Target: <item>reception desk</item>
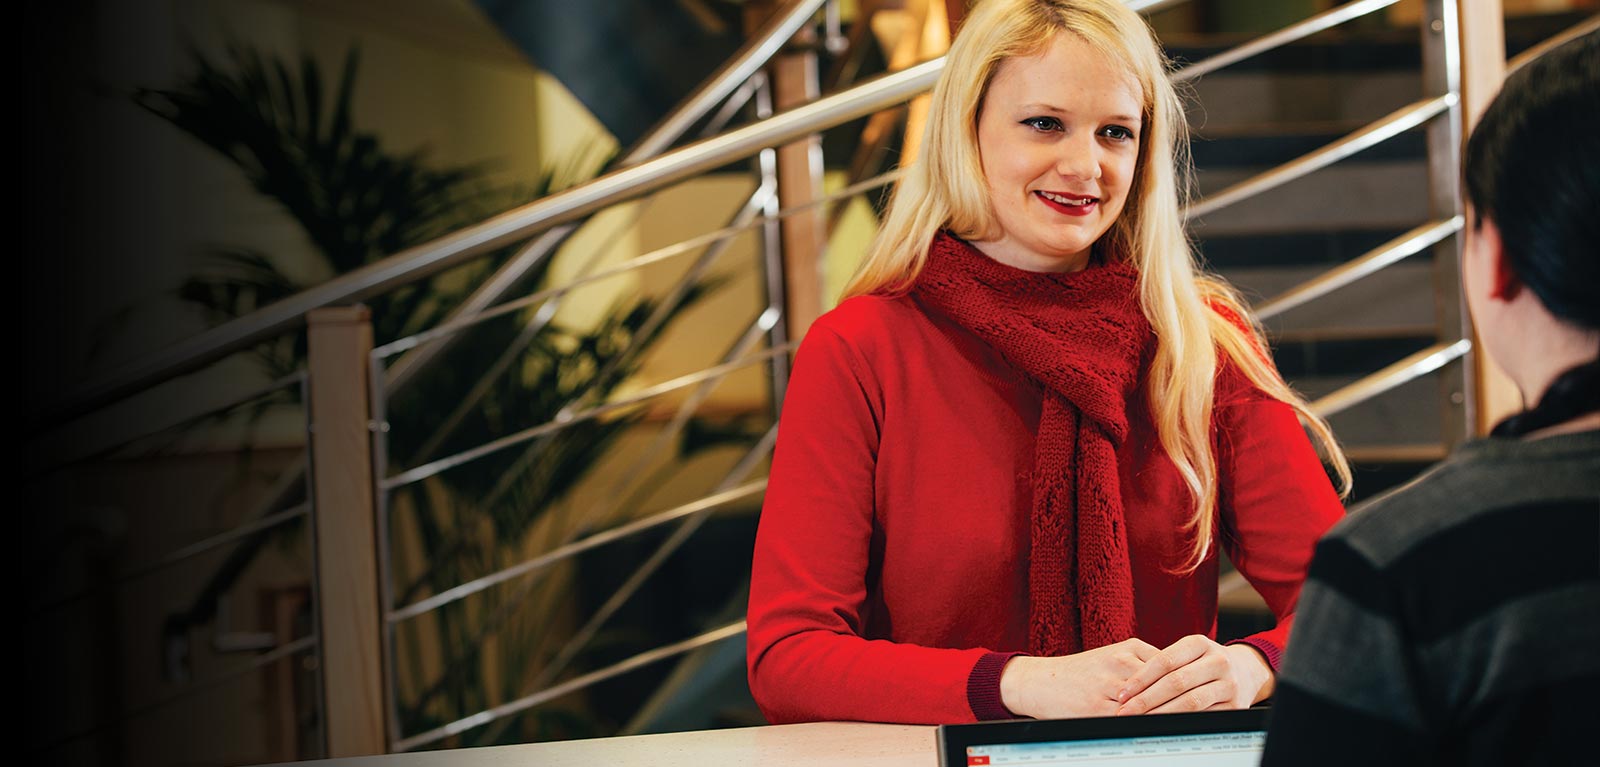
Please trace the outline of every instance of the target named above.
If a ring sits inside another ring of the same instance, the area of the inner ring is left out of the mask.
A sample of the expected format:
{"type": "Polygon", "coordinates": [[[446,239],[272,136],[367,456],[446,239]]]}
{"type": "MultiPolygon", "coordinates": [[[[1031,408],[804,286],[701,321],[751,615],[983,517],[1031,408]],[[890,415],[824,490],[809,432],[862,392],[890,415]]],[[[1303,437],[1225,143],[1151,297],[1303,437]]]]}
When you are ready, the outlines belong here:
{"type": "Polygon", "coordinates": [[[813,723],[605,738],[325,760],[296,764],[347,767],[646,767],[711,767],[723,765],[758,765],[769,767],[824,765],[831,767],[929,767],[936,764],[935,727],[841,722],[813,723]]]}

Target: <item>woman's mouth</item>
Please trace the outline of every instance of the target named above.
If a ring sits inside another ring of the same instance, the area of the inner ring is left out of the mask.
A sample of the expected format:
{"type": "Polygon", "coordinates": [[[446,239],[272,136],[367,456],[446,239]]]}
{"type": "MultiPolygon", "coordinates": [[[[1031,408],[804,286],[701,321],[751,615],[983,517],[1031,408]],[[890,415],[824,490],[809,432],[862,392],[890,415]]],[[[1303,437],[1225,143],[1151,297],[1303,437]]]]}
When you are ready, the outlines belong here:
{"type": "Polygon", "coordinates": [[[1066,215],[1079,216],[1086,216],[1093,212],[1099,200],[1091,196],[1078,196],[1042,191],[1035,191],[1034,195],[1050,208],[1066,215]]]}

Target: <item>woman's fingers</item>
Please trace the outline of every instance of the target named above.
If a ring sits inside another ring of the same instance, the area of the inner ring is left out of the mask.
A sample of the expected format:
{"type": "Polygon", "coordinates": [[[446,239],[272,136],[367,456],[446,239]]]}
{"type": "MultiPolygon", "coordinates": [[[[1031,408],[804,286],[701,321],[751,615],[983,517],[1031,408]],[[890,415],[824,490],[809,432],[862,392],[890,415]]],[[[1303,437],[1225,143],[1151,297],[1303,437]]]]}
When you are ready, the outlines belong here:
{"type": "Polygon", "coordinates": [[[1134,638],[1070,656],[1013,658],[1006,666],[1001,677],[1002,699],[1013,712],[1040,718],[1137,714],[1237,707],[1237,690],[1241,686],[1231,666],[1232,660],[1226,649],[1204,636],[1192,634],[1161,650],[1134,638]]]}
{"type": "Polygon", "coordinates": [[[1204,636],[1192,635],[1179,640],[1164,650],[1157,651],[1144,660],[1146,665],[1129,678],[1115,698],[1120,702],[1129,702],[1133,698],[1142,694],[1153,685],[1179,669],[1197,660],[1206,653],[1208,640],[1204,636]]]}
{"type": "Polygon", "coordinates": [[[1157,654],[1124,685],[1117,698],[1123,705],[1116,711],[1118,715],[1147,713],[1165,710],[1201,710],[1217,702],[1205,697],[1224,692],[1228,701],[1232,701],[1234,684],[1229,673],[1228,660],[1221,647],[1205,637],[1193,636],[1183,639],[1157,654]],[[1206,689],[1205,695],[1197,696],[1200,689],[1206,689]]]}
{"type": "Polygon", "coordinates": [[[1204,711],[1209,709],[1231,707],[1234,685],[1226,680],[1216,680],[1196,688],[1190,689],[1169,701],[1146,712],[1152,714],[1204,711]]]}
{"type": "Polygon", "coordinates": [[[1159,654],[1160,650],[1152,645],[1138,638],[1131,638],[1119,643],[1131,652],[1140,662],[1147,662],[1152,658],[1159,654]]]}
{"type": "Polygon", "coordinates": [[[1001,686],[1002,701],[1015,713],[1043,718],[1111,715],[1122,702],[1114,698],[1130,676],[1161,655],[1161,651],[1144,641],[1134,638],[1073,655],[1054,657],[1036,657],[1020,656],[1012,659],[1002,671],[1001,686]]]}
{"type": "Polygon", "coordinates": [[[1220,664],[1210,663],[1202,660],[1175,669],[1140,693],[1126,699],[1116,711],[1116,715],[1134,715],[1169,710],[1189,711],[1202,709],[1217,701],[1196,696],[1198,690],[1207,689],[1207,694],[1226,693],[1231,701],[1234,684],[1216,667],[1220,664]]]}

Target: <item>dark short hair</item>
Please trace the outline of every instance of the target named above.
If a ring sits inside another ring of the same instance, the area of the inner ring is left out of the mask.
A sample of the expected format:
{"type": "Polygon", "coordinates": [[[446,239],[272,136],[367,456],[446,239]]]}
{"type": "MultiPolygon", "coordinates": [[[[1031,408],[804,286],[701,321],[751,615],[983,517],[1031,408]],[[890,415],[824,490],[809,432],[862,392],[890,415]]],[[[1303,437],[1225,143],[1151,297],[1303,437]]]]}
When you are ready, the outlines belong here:
{"type": "Polygon", "coordinates": [[[1553,49],[1510,76],[1481,119],[1467,144],[1463,169],[1465,192],[1477,216],[1476,227],[1486,217],[1499,228],[1510,267],[1555,317],[1582,328],[1600,329],[1600,32],[1591,32],[1553,49]]]}

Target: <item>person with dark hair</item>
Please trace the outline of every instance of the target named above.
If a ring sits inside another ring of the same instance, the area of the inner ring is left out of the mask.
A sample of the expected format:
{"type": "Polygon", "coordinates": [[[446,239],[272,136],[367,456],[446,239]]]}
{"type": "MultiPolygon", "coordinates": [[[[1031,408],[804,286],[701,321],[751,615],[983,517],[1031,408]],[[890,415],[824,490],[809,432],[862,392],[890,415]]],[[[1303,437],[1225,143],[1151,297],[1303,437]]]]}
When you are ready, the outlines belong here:
{"type": "Polygon", "coordinates": [[[1266,765],[1348,764],[1553,765],[1600,763],[1592,737],[1600,715],[1600,328],[1600,33],[1591,33],[1551,51],[1508,79],[1468,142],[1464,165],[1468,220],[1462,257],[1463,288],[1483,352],[1504,369],[1533,407],[1500,423],[1488,438],[1467,443],[1448,460],[1406,486],[1352,512],[1317,547],[1278,687],[1264,761],[1266,765]]]}

